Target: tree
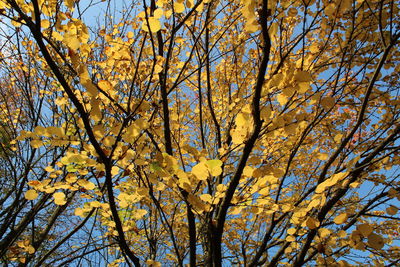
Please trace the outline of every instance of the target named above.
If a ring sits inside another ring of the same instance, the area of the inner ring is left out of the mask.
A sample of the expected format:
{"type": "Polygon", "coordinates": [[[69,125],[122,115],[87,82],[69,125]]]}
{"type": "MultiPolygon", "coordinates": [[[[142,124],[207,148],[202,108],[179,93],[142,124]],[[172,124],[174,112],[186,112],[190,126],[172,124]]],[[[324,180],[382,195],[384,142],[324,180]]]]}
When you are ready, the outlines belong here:
{"type": "Polygon", "coordinates": [[[1,105],[6,107],[1,115],[2,131],[2,152],[1,195],[2,215],[0,248],[2,264],[23,266],[99,264],[138,266],[184,265],[197,266],[266,266],[289,265],[348,266],[352,264],[397,265],[400,258],[397,211],[400,197],[399,171],[400,103],[399,2],[391,0],[217,1],[212,0],[148,1],[0,0],[3,28],[1,105]],[[5,140],[3,132],[11,134],[5,140]]]}

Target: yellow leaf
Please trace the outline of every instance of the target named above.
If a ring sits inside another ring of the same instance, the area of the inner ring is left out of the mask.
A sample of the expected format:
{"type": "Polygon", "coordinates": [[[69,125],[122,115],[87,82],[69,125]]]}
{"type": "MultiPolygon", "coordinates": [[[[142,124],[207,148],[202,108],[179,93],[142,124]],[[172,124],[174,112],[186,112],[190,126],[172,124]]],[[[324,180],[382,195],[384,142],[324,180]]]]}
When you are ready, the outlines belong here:
{"type": "Polygon", "coordinates": [[[354,182],[350,184],[349,187],[352,188],[357,188],[360,184],[360,182],[354,182]]]}
{"type": "Polygon", "coordinates": [[[243,171],[243,175],[247,177],[252,177],[254,172],[254,169],[250,166],[245,166],[244,170],[243,171]]]}
{"type": "Polygon", "coordinates": [[[342,173],[337,173],[333,175],[332,174],[332,178],[336,183],[336,181],[340,181],[344,179],[349,173],[350,172],[340,172],[342,173]]]}
{"type": "Polygon", "coordinates": [[[258,31],[259,29],[260,31],[260,26],[258,22],[256,21],[258,20],[252,19],[246,22],[244,30],[249,33],[253,33],[258,31]]]}
{"type": "Polygon", "coordinates": [[[232,215],[236,215],[240,214],[244,207],[242,206],[235,206],[229,210],[229,214],[232,215]]]}
{"type": "Polygon", "coordinates": [[[283,83],[284,79],[284,74],[280,73],[278,73],[276,74],[270,78],[270,79],[268,83],[269,87],[274,87],[278,86],[283,83]]]}
{"type": "MultiPolygon", "coordinates": [[[[194,0],[186,0],[186,4],[187,8],[192,8],[194,5],[194,0]]],[[[205,0],[204,2],[206,2],[205,0]]]]}
{"type": "Polygon", "coordinates": [[[119,202],[119,206],[124,209],[128,207],[129,205],[129,203],[125,200],[120,200],[119,202]]]}
{"type": "Polygon", "coordinates": [[[323,182],[317,186],[316,190],[314,191],[318,194],[319,194],[323,192],[324,192],[324,191],[328,186],[325,180],[324,182],[323,182]]]}
{"type": "Polygon", "coordinates": [[[98,201],[92,201],[94,202],[90,202],[90,206],[96,208],[97,208],[101,206],[101,203],[98,201]]]}
{"type": "Polygon", "coordinates": [[[276,37],[278,34],[279,27],[278,23],[272,23],[269,29],[269,33],[271,37],[276,37]]]}
{"type": "Polygon", "coordinates": [[[235,121],[236,125],[239,126],[243,126],[247,124],[248,122],[248,115],[243,113],[239,113],[236,118],[235,121]]]}
{"type": "Polygon", "coordinates": [[[42,146],[43,146],[43,142],[41,140],[35,139],[33,140],[31,140],[30,144],[32,147],[33,148],[38,148],[42,146]]]}
{"type": "Polygon", "coordinates": [[[46,128],[42,126],[37,126],[36,128],[35,126],[34,132],[38,135],[45,135],[46,133],[46,128]]]}
{"type": "Polygon", "coordinates": [[[198,197],[191,194],[188,196],[188,200],[189,202],[192,206],[195,211],[201,213],[208,209],[209,204],[206,204],[202,201],[198,197]]]}
{"type": "Polygon", "coordinates": [[[4,9],[9,8],[9,4],[8,3],[7,4],[5,0],[1,0],[0,3],[0,9],[4,9]]]}
{"type": "Polygon", "coordinates": [[[11,20],[11,24],[15,27],[21,27],[22,24],[21,23],[14,20],[11,20]]]}
{"type": "Polygon", "coordinates": [[[55,169],[51,166],[47,166],[47,167],[43,169],[47,172],[53,172],[54,170],[55,169]]]}
{"type": "Polygon", "coordinates": [[[84,217],[84,209],[80,208],[76,208],[74,212],[75,215],[77,216],[84,217]]]}
{"type": "Polygon", "coordinates": [[[141,130],[139,126],[138,126],[136,122],[134,122],[129,126],[127,127],[126,131],[123,135],[124,140],[129,143],[133,143],[135,140],[135,138],[139,136],[141,130]]]}
{"type": "Polygon", "coordinates": [[[41,185],[42,185],[40,181],[32,180],[34,181],[30,181],[29,180],[28,185],[35,188],[37,187],[41,187],[41,185]]]}
{"type": "Polygon", "coordinates": [[[35,252],[35,248],[31,245],[29,245],[26,249],[29,254],[33,254],[35,252]]]}
{"type": "Polygon", "coordinates": [[[159,19],[162,17],[164,12],[163,11],[161,8],[157,8],[154,12],[153,14],[154,18],[159,19]]]}
{"type": "Polygon", "coordinates": [[[282,94],[285,96],[290,97],[295,93],[295,89],[297,88],[291,87],[286,87],[282,90],[282,94]]]}
{"type": "Polygon", "coordinates": [[[317,157],[319,160],[324,161],[328,159],[329,157],[330,156],[326,153],[319,153],[317,156],[317,157]]]}
{"type": "Polygon", "coordinates": [[[201,162],[199,163],[193,167],[191,173],[199,180],[207,180],[209,174],[207,166],[205,162],[201,162]]]}
{"type": "Polygon", "coordinates": [[[79,179],[77,182],[78,185],[86,189],[87,190],[92,190],[96,187],[95,184],[89,181],[83,179],[79,179]]]}
{"type": "Polygon", "coordinates": [[[120,169],[118,166],[113,166],[111,170],[111,174],[113,177],[117,175],[118,173],[119,175],[120,169]]]}
{"type": "Polygon", "coordinates": [[[57,192],[53,194],[54,202],[57,205],[61,205],[61,206],[66,204],[66,197],[64,193],[62,192],[57,192]]]}
{"type": "Polygon", "coordinates": [[[146,260],[146,265],[150,267],[161,267],[161,263],[160,262],[149,259],[150,260],[146,260]]]}
{"type": "Polygon", "coordinates": [[[165,12],[165,16],[167,19],[171,17],[172,13],[172,10],[168,10],[165,12]]]}
{"type": "Polygon", "coordinates": [[[63,129],[59,128],[60,127],[56,127],[50,126],[52,127],[47,127],[47,132],[52,135],[54,135],[58,137],[62,137],[64,134],[63,129]]]}
{"type": "Polygon", "coordinates": [[[340,3],[340,12],[343,13],[347,11],[351,8],[353,1],[351,0],[342,0],[340,3]]]}
{"type": "Polygon", "coordinates": [[[163,67],[158,64],[156,64],[154,68],[154,73],[156,74],[160,73],[163,69],[163,67]]]}
{"type": "Polygon", "coordinates": [[[38,192],[37,194],[36,190],[30,189],[32,190],[28,190],[25,194],[25,198],[28,200],[33,200],[37,198],[38,196],[38,192]]]}
{"type": "Polygon", "coordinates": [[[51,25],[50,24],[49,20],[45,19],[43,20],[41,20],[41,27],[43,28],[47,28],[51,25]]]}
{"type": "Polygon", "coordinates": [[[310,88],[310,83],[308,82],[299,82],[298,84],[298,88],[297,92],[302,94],[307,92],[311,87],[310,88]]]}
{"type": "Polygon", "coordinates": [[[65,0],[64,3],[67,8],[71,9],[75,8],[74,7],[75,0],[65,0]]]}
{"type": "Polygon", "coordinates": [[[81,45],[80,41],[76,36],[68,34],[65,34],[63,40],[63,41],[70,49],[75,51],[79,49],[81,45]]]}
{"type": "Polygon", "coordinates": [[[340,134],[335,135],[334,140],[336,143],[340,143],[343,137],[343,134],[339,133],[340,134]]]}
{"type": "Polygon", "coordinates": [[[312,53],[316,53],[320,51],[319,44],[316,42],[314,42],[309,48],[310,52],[312,53]]]}
{"type": "Polygon", "coordinates": [[[277,99],[277,100],[281,106],[285,105],[287,103],[288,99],[288,97],[283,94],[278,94],[277,99]]]}
{"type": "Polygon", "coordinates": [[[211,175],[214,176],[219,176],[222,172],[222,167],[221,169],[222,164],[223,164],[221,160],[209,160],[205,162],[209,170],[211,175]]]}
{"type": "Polygon", "coordinates": [[[143,218],[143,215],[144,217],[147,213],[147,210],[141,209],[136,209],[138,210],[134,210],[133,213],[133,219],[138,220],[143,218]]]}
{"type": "Polygon", "coordinates": [[[285,248],[284,252],[287,254],[291,253],[293,250],[293,248],[292,247],[289,247],[285,248]]]}
{"type": "Polygon", "coordinates": [[[218,192],[225,192],[227,190],[227,186],[224,184],[218,184],[216,188],[218,192]]]}
{"type": "Polygon", "coordinates": [[[97,96],[98,93],[98,89],[97,88],[93,83],[86,68],[79,68],[80,72],[79,71],[79,76],[81,84],[86,88],[88,93],[93,97],[97,96]]]}
{"type": "Polygon", "coordinates": [[[296,240],[294,236],[288,235],[290,236],[288,236],[284,239],[288,242],[292,242],[296,240]]]}
{"type": "Polygon", "coordinates": [[[154,33],[159,31],[161,29],[161,25],[160,20],[154,17],[150,17],[149,16],[148,21],[144,20],[142,25],[142,29],[147,32],[149,31],[149,29],[150,27],[150,31],[154,33]]]}
{"type": "Polygon", "coordinates": [[[207,202],[211,204],[213,199],[211,195],[209,194],[202,194],[200,197],[200,199],[204,201],[205,202],[207,202]]]}
{"type": "Polygon", "coordinates": [[[127,33],[127,38],[132,39],[134,37],[134,33],[130,31],[127,33]]]}
{"type": "Polygon", "coordinates": [[[63,39],[63,37],[60,33],[56,31],[52,31],[51,35],[52,37],[53,38],[57,41],[62,41],[63,39]]]}
{"type": "Polygon", "coordinates": [[[319,236],[322,238],[324,238],[330,235],[331,233],[331,231],[329,229],[325,228],[322,228],[318,229],[319,236]]]}
{"type": "Polygon", "coordinates": [[[176,13],[180,13],[184,12],[185,8],[184,4],[180,2],[175,2],[174,5],[174,12],[176,13]]]}
{"type": "Polygon", "coordinates": [[[104,80],[100,80],[98,83],[99,88],[107,92],[108,91],[112,89],[113,89],[113,88],[112,84],[108,81],[104,80]]]}
{"type": "Polygon", "coordinates": [[[320,184],[317,187],[315,191],[317,193],[321,193],[328,187],[332,186],[336,184],[345,177],[346,177],[348,173],[346,171],[345,173],[341,173],[335,174],[331,177],[320,184]]]}
{"type": "Polygon", "coordinates": [[[336,217],[335,216],[334,223],[337,224],[342,224],[346,222],[348,218],[348,214],[347,213],[343,213],[341,214],[336,217]]]}
{"type": "Polygon", "coordinates": [[[287,233],[290,235],[294,235],[295,234],[297,230],[295,228],[291,228],[287,230],[287,233]]]}
{"type": "Polygon", "coordinates": [[[265,187],[265,188],[259,190],[257,193],[261,195],[265,196],[269,195],[270,191],[270,188],[269,187],[265,187]]]}

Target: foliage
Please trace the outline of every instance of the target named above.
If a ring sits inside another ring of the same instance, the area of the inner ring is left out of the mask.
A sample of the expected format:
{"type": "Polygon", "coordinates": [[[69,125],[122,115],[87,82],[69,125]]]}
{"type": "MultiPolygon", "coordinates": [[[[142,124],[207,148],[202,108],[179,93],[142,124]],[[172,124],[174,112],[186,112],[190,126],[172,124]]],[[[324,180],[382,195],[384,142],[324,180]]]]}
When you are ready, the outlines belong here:
{"type": "Polygon", "coordinates": [[[298,1],[236,0],[118,1],[0,0],[1,30],[1,145],[0,251],[2,265],[85,265],[214,266],[230,265],[251,266],[347,266],[363,264],[396,265],[400,259],[398,210],[400,195],[399,165],[400,131],[400,103],[399,2],[392,0],[308,0],[298,1]]]}

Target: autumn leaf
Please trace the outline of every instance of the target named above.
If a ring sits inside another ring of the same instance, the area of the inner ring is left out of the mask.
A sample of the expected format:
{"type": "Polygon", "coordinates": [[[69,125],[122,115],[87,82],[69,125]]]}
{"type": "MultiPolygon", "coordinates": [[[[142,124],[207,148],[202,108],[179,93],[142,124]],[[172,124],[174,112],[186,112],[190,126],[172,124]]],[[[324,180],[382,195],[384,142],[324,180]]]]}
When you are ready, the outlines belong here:
{"type": "Polygon", "coordinates": [[[154,33],[159,31],[161,28],[161,24],[159,19],[155,17],[149,17],[146,22],[146,20],[145,20],[142,25],[142,29],[147,32],[149,31],[154,33]]]}
{"type": "Polygon", "coordinates": [[[205,180],[208,178],[209,174],[208,168],[205,162],[200,162],[192,168],[191,173],[199,180],[205,180]]]}
{"type": "Polygon", "coordinates": [[[31,140],[30,145],[31,143],[32,148],[39,148],[44,145],[43,141],[38,139],[34,140],[31,140]]]}
{"type": "Polygon", "coordinates": [[[213,176],[217,176],[221,174],[222,172],[222,167],[221,169],[222,164],[223,164],[221,160],[209,160],[205,162],[211,175],[213,176]]]}
{"type": "Polygon", "coordinates": [[[61,206],[66,204],[66,197],[64,193],[62,192],[57,192],[53,194],[54,202],[56,205],[60,205],[61,206]]]}
{"type": "Polygon", "coordinates": [[[396,264],[398,199],[400,195],[397,185],[398,145],[400,141],[399,76],[400,70],[398,20],[400,13],[397,2],[392,0],[380,1],[257,1],[251,0],[229,1],[193,0],[121,1],[4,1],[0,1],[1,57],[0,72],[0,175],[1,185],[0,240],[3,265],[77,265],[93,261],[98,265],[201,266],[271,265],[307,266],[390,265],[396,264]],[[58,244],[66,244],[49,254],[58,244]]]}
{"type": "Polygon", "coordinates": [[[174,10],[176,13],[180,13],[184,12],[185,8],[184,4],[181,2],[176,1],[175,3],[174,1],[174,10]]]}
{"type": "Polygon", "coordinates": [[[80,40],[75,36],[70,34],[65,34],[63,38],[63,42],[73,51],[77,51],[80,48],[81,44],[80,40]]]}
{"type": "Polygon", "coordinates": [[[74,7],[75,0],[64,0],[64,3],[67,8],[71,9],[75,8],[74,7]]]}
{"type": "Polygon", "coordinates": [[[320,223],[319,221],[311,217],[308,217],[307,221],[306,219],[306,224],[309,229],[314,229],[318,227],[319,227],[320,223]]]}
{"type": "Polygon", "coordinates": [[[357,226],[357,230],[365,237],[367,237],[372,233],[373,229],[369,224],[362,224],[357,226]]]}
{"type": "Polygon", "coordinates": [[[342,224],[346,222],[348,218],[348,214],[347,213],[343,213],[339,215],[334,218],[334,223],[337,224],[342,224]]]}
{"type": "Polygon", "coordinates": [[[377,250],[379,250],[383,248],[385,244],[383,239],[380,235],[373,233],[371,233],[368,237],[368,245],[373,248],[377,250]]]}
{"type": "Polygon", "coordinates": [[[397,214],[398,210],[399,209],[395,206],[391,205],[386,209],[386,213],[389,215],[393,216],[397,214]]]}
{"type": "Polygon", "coordinates": [[[296,72],[296,73],[294,77],[295,80],[300,83],[304,82],[308,82],[312,80],[312,77],[310,73],[305,71],[300,71],[296,72]]]}
{"type": "Polygon", "coordinates": [[[37,198],[38,196],[38,194],[36,190],[31,189],[31,190],[26,191],[25,196],[26,199],[29,200],[33,200],[37,198]]]}
{"type": "Polygon", "coordinates": [[[87,190],[92,190],[96,187],[95,184],[89,181],[83,179],[79,179],[78,181],[77,179],[77,184],[82,187],[86,189],[87,190]]]}

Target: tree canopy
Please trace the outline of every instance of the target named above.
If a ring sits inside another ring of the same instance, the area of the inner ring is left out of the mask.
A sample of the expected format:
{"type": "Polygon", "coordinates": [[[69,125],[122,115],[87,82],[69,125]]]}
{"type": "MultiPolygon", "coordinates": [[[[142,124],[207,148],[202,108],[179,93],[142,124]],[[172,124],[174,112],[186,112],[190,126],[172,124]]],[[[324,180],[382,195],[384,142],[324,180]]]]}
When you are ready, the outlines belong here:
{"type": "Polygon", "coordinates": [[[358,266],[363,263],[378,266],[396,266],[400,263],[399,216],[397,212],[400,207],[400,82],[400,2],[393,0],[144,0],[140,1],[106,0],[0,0],[0,263],[5,266],[325,266],[358,266]]]}

